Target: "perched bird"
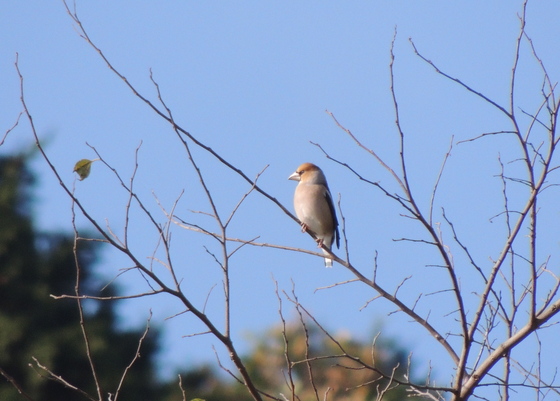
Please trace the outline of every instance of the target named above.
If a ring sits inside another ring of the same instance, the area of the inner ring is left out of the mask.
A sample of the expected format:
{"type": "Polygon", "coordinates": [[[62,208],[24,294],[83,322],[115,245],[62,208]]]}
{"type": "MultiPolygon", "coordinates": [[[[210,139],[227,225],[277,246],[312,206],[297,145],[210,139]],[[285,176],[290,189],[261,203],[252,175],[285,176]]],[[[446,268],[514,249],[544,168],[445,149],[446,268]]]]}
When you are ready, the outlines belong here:
{"type": "MultiPolygon", "coordinates": [[[[338,223],[331,194],[329,190],[325,176],[321,169],[312,163],[304,163],[291,175],[287,178],[290,180],[299,181],[294,194],[294,208],[297,215],[302,224],[302,231],[305,232],[309,229],[316,235],[319,248],[325,245],[327,249],[331,250],[333,239],[336,239],[336,244],[338,249],[340,240],[339,238],[338,223]]],[[[332,259],[325,257],[325,267],[332,267],[332,259]]],[[[323,251],[327,256],[328,254],[324,249],[323,251]]]]}

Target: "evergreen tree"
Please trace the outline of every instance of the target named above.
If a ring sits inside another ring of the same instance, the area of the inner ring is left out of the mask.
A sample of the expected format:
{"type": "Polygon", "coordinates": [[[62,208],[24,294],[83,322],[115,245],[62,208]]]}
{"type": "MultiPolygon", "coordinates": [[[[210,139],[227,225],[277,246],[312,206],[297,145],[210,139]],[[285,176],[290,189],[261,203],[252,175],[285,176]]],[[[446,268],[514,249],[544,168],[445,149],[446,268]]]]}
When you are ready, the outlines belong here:
{"type": "MultiPolygon", "coordinates": [[[[73,250],[74,236],[61,233],[39,233],[33,225],[31,209],[31,190],[34,180],[26,165],[28,156],[0,157],[0,369],[35,401],[50,400],[83,400],[89,398],[84,394],[65,387],[56,381],[45,379],[46,373],[34,365],[33,357],[55,374],[97,399],[97,392],[86,353],[76,300],[54,300],[49,294],[73,294],[76,281],[76,261],[73,250]]],[[[92,357],[104,399],[116,391],[123,372],[134,356],[143,331],[120,331],[116,329],[115,302],[88,301],[86,321],[92,357]]],[[[153,359],[157,350],[157,333],[152,330],[142,344],[141,355],[128,374],[123,386],[121,399],[136,400],[148,400],[157,399],[159,385],[155,379],[153,359]]],[[[77,258],[80,268],[80,287],[82,293],[94,293],[95,282],[93,268],[99,251],[97,243],[80,241],[78,245],[77,258]]],[[[0,376],[0,401],[24,400],[14,385],[0,376]]]]}

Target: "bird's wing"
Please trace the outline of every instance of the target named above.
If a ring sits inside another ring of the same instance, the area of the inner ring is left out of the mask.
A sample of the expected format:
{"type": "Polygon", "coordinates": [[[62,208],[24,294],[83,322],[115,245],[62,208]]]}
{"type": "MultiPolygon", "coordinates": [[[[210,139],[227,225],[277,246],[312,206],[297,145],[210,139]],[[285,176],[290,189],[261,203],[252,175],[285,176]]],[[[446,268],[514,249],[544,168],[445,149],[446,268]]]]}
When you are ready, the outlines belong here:
{"type": "Polygon", "coordinates": [[[334,205],[333,199],[329,189],[326,185],[325,198],[326,200],[330,209],[333,220],[333,224],[335,231],[335,237],[337,248],[339,248],[340,242],[340,237],[338,227],[338,222],[334,205]]]}

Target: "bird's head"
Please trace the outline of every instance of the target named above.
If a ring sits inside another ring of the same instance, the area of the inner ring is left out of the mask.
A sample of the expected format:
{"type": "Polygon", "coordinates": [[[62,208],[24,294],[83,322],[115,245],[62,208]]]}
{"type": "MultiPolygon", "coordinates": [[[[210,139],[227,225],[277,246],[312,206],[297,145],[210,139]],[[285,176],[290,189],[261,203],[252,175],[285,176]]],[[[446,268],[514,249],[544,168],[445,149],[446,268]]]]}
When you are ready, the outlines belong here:
{"type": "Polygon", "coordinates": [[[304,163],[297,168],[295,172],[288,177],[289,180],[299,181],[302,182],[314,184],[326,184],[326,179],[321,169],[317,166],[311,163],[304,163]]]}

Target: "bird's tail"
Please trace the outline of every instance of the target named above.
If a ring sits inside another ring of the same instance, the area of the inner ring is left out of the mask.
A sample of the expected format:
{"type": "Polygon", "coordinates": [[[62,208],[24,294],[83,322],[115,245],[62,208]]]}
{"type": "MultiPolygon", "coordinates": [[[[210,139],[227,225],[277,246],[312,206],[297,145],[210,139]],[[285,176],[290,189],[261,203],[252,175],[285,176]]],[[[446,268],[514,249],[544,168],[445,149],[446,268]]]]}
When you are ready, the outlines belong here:
{"type": "MultiPolygon", "coordinates": [[[[333,260],[327,257],[325,257],[325,267],[330,268],[332,268],[333,264],[333,260]]],[[[327,252],[323,250],[326,256],[327,255],[329,254],[327,252]]]]}

